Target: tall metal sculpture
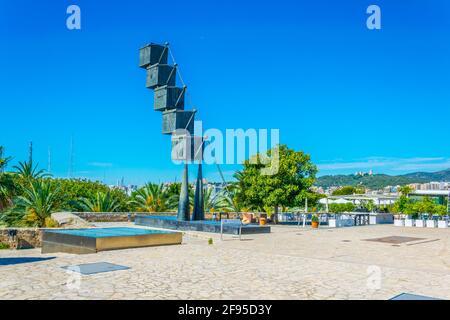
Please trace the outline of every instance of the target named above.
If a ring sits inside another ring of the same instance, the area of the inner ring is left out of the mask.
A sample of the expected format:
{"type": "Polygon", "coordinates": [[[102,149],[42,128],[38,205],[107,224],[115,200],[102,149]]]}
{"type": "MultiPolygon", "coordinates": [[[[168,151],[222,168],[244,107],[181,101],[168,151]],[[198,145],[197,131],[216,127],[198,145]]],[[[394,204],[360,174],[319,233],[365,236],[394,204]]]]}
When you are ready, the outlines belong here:
{"type": "Polygon", "coordinates": [[[194,206],[192,220],[205,220],[204,209],[204,203],[203,184],[202,165],[204,141],[202,136],[200,140],[200,145],[199,149],[195,149],[194,152],[200,152],[202,155],[195,154],[193,159],[198,159],[199,162],[196,186],[194,197],[194,206]]]}
{"type": "Polygon", "coordinates": [[[193,215],[193,220],[204,220],[203,190],[202,173],[203,147],[203,140],[200,136],[201,144],[199,153],[198,139],[193,137],[194,129],[194,119],[196,110],[189,111],[184,110],[185,104],[185,96],[187,88],[183,83],[183,87],[177,87],[176,82],[178,66],[174,61],[173,66],[168,64],[169,52],[173,60],[173,56],[170,51],[169,44],[162,45],[151,43],[140,49],[140,59],[139,66],[147,71],[146,87],[150,89],[154,90],[154,110],[162,112],[163,119],[162,132],[164,134],[172,136],[172,160],[184,160],[184,165],[178,209],[177,219],[181,221],[190,221],[189,185],[188,172],[188,163],[195,160],[199,161],[199,165],[195,196],[193,215]]]}

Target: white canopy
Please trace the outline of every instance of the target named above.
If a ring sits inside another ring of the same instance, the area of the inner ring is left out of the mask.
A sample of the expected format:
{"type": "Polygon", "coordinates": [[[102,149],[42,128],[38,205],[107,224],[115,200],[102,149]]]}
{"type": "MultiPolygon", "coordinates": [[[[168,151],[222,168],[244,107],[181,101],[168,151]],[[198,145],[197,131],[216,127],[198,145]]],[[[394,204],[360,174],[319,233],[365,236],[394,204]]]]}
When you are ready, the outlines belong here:
{"type": "Polygon", "coordinates": [[[327,200],[327,198],[323,198],[319,200],[320,205],[321,204],[327,204],[327,203],[328,202],[328,204],[340,204],[352,203],[352,201],[350,201],[343,199],[331,200],[333,199],[328,199],[328,201],[327,200]]]}

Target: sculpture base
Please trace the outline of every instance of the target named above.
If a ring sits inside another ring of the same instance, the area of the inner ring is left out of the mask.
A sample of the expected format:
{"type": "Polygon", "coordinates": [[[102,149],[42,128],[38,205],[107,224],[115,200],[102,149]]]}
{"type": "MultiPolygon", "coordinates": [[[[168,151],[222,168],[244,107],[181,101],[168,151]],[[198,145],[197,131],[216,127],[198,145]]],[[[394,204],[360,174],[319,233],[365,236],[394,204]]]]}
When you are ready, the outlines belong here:
{"type": "Polygon", "coordinates": [[[182,244],[182,233],[178,232],[152,230],[133,228],[93,228],[89,229],[76,229],[54,230],[45,230],[43,234],[41,253],[50,253],[61,252],[77,254],[82,254],[95,253],[101,251],[164,245],[182,244]]]}

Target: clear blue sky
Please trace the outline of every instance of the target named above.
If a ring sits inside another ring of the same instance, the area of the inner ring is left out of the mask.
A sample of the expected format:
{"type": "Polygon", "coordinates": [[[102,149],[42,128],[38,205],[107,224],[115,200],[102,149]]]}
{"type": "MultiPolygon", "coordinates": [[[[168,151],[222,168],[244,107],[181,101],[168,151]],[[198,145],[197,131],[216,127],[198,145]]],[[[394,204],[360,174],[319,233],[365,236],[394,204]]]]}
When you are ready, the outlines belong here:
{"type": "MultiPolygon", "coordinates": [[[[74,137],[75,175],[114,183],[123,176],[127,183],[168,181],[180,176],[181,169],[170,162],[170,138],[161,134],[161,115],[152,110],[152,94],[145,86],[145,71],[138,68],[138,48],[147,43],[169,41],[205,128],[279,128],[281,142],[310,154],[321,169],[321,174],[350,173],[361,170],[396,174],[414,171],[434,171],[450,167],[450,4],[447,0],[295,1],[210,1],[85,1],[18,0],[0,2],[0,112],[1,125],[0,142],[16,162],[27,158],[27,143],[33,140],[36,160],[46,169],[48,147],[52,149],[52,170],[54,175],[64,177],[68,171],[70,138],[74,137]],[[382,30],[366,29],[366,8],[371,4],[380,5],[382,12],[382,30]],[[66,28],[66,9],[72,3],[81,7],[82,30],[71,31],[66,28]]],[[[216,167],[207,167],[205,175],[212,180],[218,180],[216,167]]],[[[228,178],[236,166],[222,166],[228,178]]]]}

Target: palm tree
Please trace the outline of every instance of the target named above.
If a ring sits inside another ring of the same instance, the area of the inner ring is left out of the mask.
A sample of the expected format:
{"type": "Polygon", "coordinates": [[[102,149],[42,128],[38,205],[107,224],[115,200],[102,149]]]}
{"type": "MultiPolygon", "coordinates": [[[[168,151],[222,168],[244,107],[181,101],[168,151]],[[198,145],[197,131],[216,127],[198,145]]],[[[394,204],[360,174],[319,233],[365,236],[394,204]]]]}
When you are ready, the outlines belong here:
{"type": "Polygon", "coordinates": [[[31,161],[27,161],[23,162],[19,162],[19,165],[13,167],[17,170],[17,174],[23,179],[27,181],[35,180],[38,179],[51,176],[51,174],[47,173],[43,169],[39,170],[38,171],[38,166],[37,164],[34,168],[31,161]]]}
{"type": "Polygon", "coordinates": [[[143,187],[136,191],[133,195],[133,199],[129,203],[139,212],[164,212],[168,210],[171,206],[171,202],[175,199],[176,194],[169,195],[169,194],[162,184],[158,185],[156,184],[148,183],[143,187]]]}
{"type": "Polygon", "coordinates": [[[0,174],[4,172],[4,170],[8,164],[8,163],[11,159],[11,157],[8,157],[4,158],[3,155],[4,151],[4,147],[2,146],[0,146],[0,174]]]}
{"type": "Polygon", "coordinates": [[[81,198],[76,202],[75,206],[79,207],[82,211],[89,212],[116,212],[119,208],[120,205],[117,199],[115,199],[112,195],[109,191],[105,193],[103,192],[97,192],[94,198],[90,199],[86,198],[81,198]]]}
{"type": "Polygon", "coordinates": [[[0,173],[0,211],[1,211],[12,204],[12,200],[16,190],[16,187],[14,183],[12,175],[7,173],[0,173]]]}
{"type": "Polygon", "coordinates": [[[3,172],[11,159],[11,157],[3,157],[4,150],[3,146],[0,146],[0,212],[9,205],[11,204],[11,199],[14,194],[15,186],[11,175],[3,172]]]}
{"type": "Polygon", "coordinates": [[[22,188],[23,195],[16,198],[15,201],[15,212],[22,212],[26,224],[30,224],[39,227],[45,227],[48,218],[50,218],[51,214],[59,209],[59,187],[53,188],[51,182],[44,180],[36,180],[22,188]]]}

